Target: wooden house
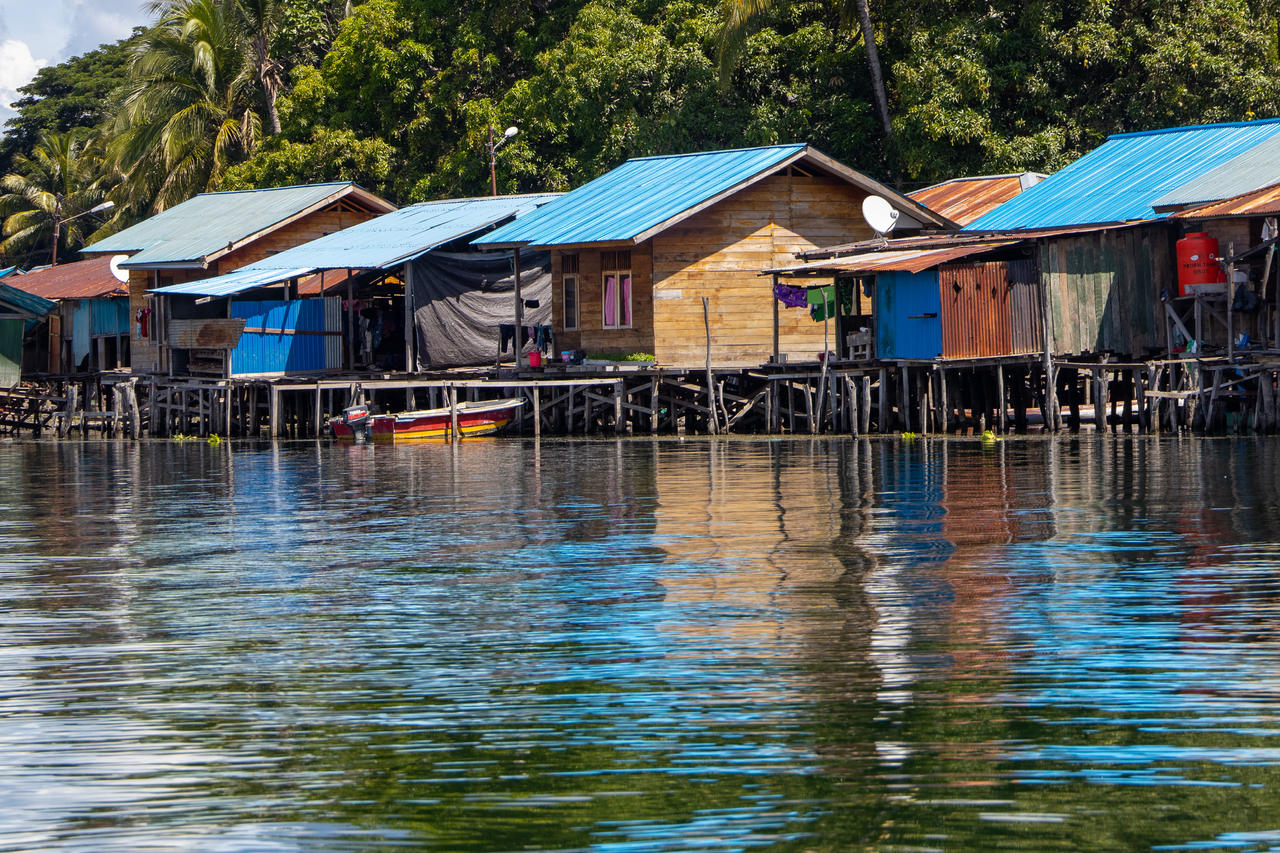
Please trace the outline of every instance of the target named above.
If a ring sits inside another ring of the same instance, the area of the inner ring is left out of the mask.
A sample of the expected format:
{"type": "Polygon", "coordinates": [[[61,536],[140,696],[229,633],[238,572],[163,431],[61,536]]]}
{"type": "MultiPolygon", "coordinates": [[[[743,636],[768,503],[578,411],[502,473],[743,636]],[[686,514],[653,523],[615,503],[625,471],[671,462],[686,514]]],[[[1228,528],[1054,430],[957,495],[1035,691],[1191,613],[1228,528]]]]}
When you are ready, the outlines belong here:
{"type": "MultiPolygon", "coordinates": [[[[201,194],[83,249],[86,255],[128,255],[118,266],[129,271],[130,316],[135,334],[130,346],[133,370],[144,372],[184,373],[197,366],[221,376],[229,373],[228,354],[238,342],[249,318],[228,316],[226,302],[188,300],[184,302],[156,300],[149,292],[158,288],[220,276],[292,247],[396,209],[391,203],[351,183],[325,184],[201,194]]],[[[282,328],[282,332],[308,333],[317,345],[305,361],[322,365],[334,350],[321,342],[340,322],[341,310],[319,304],[302,309],[299,305],[282,307],[269,321],[265,318],[275,307],[261,306],[263,321],[304,323],[305,327],[282,328]]],[[[299,275],[285,281],[275,301],[282,303],[296,299],[299,275]]]]}
{"type": "MultiPolygon", "coordinates": [[[[328,356],[315,359],[322,368],[398,370],[492,363],[501,356],[501,326],[515,326],[517,292],[512,252],[480,252],[468,244],[472,238],[534,210],[559,196],[553,193],[438,200],[411,205],[276,253],[220,276],[151,289],[157,300],[204,304],[245,324],[244,334],[231,350],[228,375],[286,373],[308,369],[298,334],[283,337],[273,329],[310,310],[324,325],[328,356]],[[297,296],[328,296],[336,305],[303,299],[286,303],[267,302],[264,293],[292,281],[287,290],[297,296]]],[[[525,252],[519,267],[525,291],[519,305],[527,323],[546,325],[550,315],[550,263],[546,253],[525,252]]]]}
{"type": "Polygon", "coordinates": [[[687,368],[710,361],[717,366],[761,364],[776,354],[793,358],[814,358],[826,349],[824,323],[812,321],[809,311],[784,312],[775,327],[776,299],[761,271],[790,262],[799,252],[846,240],[874,236],[862,217],[861,204],[868,195],[885,196],[901,213],[897,226],[902,232],[955,228],[951,221],[806,145],[792,145],[635,159],[531,213],[474,241],[481,248],[550,249],[552,261],[554,336],[562,349],[614,355],[651,354],[660,364],[687,368]]]}
{"type": "MultiPolygon", "coordinates": [[[[874,349],[866,355],[894,361],[1025,358],[1031,355],[1146,357],[1176,345],[1181,316],[1191,309],[1178,289],[1177,241],[1190,230],[1215,230],[1224,245],[1247,245],[1259,226],[1186,210],[1175,215],[1178,200],[1217,198],[1226,190],[1254,184],[1261,178],[1254,161],[1280,162],[1267,152],[1280,143],[1280,119],[1119,134],[1073,164],[973,219],[960,232],[878,244],[864,241],[807,253],[808,262],[778,270],[788,277],[850,276],[875,295],[874,349]]],[[[950,211],[964,219],[962,200],[952,197],[950,211]]]]}
{"type": "Polygon", "coordinates": [[[113,265],[113,256],[101,257],[39,269],[11,278],[8,283],[26,292],[56,302],[58,307],[49,317],[48,363],[46,369],[52,373],[67,373],[121,368],[130,366],[131,323],[127,282],[129,274],[113,265]]]}

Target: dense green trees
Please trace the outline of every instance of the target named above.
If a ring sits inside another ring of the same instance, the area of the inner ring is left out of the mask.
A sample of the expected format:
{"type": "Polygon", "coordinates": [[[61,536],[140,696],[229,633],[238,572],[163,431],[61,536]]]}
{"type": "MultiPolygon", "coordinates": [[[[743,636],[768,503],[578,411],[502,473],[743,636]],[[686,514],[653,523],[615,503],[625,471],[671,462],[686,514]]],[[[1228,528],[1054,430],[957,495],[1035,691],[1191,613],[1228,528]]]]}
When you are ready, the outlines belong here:
{"type": "Polygon", "coordinates": [[[400,202],[488,191],[488,129],[517,125],[522,132],[499,153],[498,187],[505,192],[571,188],[636,155],[803,140],[868,173],[908,188],[952,176],[1029,169],[1055,171],[1115,131],[1280,115],[1280,66],[1277,62],[1277,0],[841,0],[562,0],[160,0],[154,28],[43,72],[26,90],[0,149],[0,174],[20,155],[30,158],[40,134],[89,127],[104,139],[103,169],[126,174],[116,193],[125,222],[210,187],[242,187],[353,179],[400,202]]]}

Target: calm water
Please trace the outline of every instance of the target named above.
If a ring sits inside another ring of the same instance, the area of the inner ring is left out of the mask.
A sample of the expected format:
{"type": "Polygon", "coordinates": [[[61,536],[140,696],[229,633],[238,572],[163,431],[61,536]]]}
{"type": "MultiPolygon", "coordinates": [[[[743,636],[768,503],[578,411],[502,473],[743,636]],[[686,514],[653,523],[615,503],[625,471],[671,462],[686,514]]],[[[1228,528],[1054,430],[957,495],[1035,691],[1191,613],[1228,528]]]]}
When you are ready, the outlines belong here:
{"type": "Polygon", "coordinates": [[[200,443],[0,444],[0,850],[158,851],[597,850],[1277,850],[1280,836],[1280,441],[1086,438],[1076,440],[942,441],[470,441],[459,447],[210,446],[200,443]]]}

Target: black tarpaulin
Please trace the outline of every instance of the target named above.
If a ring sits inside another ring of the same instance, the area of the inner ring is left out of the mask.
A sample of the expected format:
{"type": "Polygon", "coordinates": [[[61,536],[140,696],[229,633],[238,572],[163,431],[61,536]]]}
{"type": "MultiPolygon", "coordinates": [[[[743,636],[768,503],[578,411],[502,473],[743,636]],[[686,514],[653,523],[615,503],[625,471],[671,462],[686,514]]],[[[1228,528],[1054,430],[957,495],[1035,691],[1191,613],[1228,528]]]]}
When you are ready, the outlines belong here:
{"type": "MultiPolygon", "coordinates": [[[[436,251],[413,261],[411,273],[418,368],[491,364],[498,358],[499,324],[514,324],[514,279],[512,254],[508,252],[456,253],[436,251]]],[[[524,326],[549,325],[551,321],[551,273],[549,253],[521,251],[521,293],[524,301],[536,300],[539,307],[524,309],[524,326]]]]}

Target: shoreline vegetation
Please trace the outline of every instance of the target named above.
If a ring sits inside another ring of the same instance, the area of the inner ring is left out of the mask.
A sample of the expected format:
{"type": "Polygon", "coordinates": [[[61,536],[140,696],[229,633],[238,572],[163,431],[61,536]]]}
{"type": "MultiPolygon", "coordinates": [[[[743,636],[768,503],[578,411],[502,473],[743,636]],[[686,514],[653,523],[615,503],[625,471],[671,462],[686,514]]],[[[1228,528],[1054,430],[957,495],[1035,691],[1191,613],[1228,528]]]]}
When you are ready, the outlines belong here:
{"type": "Polygon", "coordinates": [[[1236,0],[1207,0],[1193,4],[1146,0],[1117,4],[954,3],[856,0],[850,4],[629,0],[523,4],[500,0],[157,0],[148,7],[154,23],[124,40],[41,70],[23,92],[0,143],[0,266],[34,266],[49,262],[55,226],[110,200],[116,205],[109,220],[84,216],[59,232],[58,260],[71,261],[80,247],[203,191],[351,180],[400,204],[431,199],[489,194],[489,129],[517,126],[521,133],[499,152],[495,177],[501,193],[566,190],[596,177],[630,157],[804,140],[859,170],[906,190],[964,175],[1058,170],[1113,132],[1273,116],[1280,113],[1276,15],[1269,6],[1236,0]]]}

